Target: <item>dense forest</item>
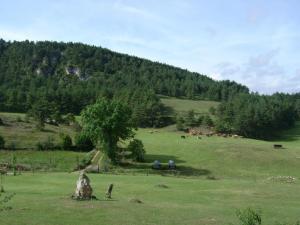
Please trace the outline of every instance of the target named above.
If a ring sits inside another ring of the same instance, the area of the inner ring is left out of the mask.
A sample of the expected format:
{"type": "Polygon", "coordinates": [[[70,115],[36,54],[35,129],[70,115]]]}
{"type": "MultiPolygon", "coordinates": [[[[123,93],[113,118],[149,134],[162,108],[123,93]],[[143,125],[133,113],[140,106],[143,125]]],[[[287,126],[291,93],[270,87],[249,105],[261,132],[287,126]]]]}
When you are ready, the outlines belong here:
{"type": "MultiPolygon", "coordinates": [[[[239,93],[249,93],[248,88],[231,81],[214,81],[206,76],[171,66],[123,54],[116,53],[104,48],[77,43],[39,42],[24,41],[20,42],[6,42],[0,38],[0,111],[7,111],[23,112],[28,110],[34,102],[42,97],[56,103],[62,113],[79,113],[82,108],[94,101],[100,95],[115,95],[118,91],[127,92],[137,89],[148,90],[145,92],[178,97],[184,97],[192,99],[226,100],[239,93]]],[[[131,92],[131,96],[136,95],[131,92]]]]}
{"type": "Polygon", "coordinates": [[[124,54],[117,53],[104,48],[77,43],[69,43],[42,41],[38,42],[25,41],[19,42],[8,42],[0,38],[0,111],[15,112],[29,112],[33,109],[42,109],[51,108],[51,115],[72,113],[79,114],[82,109],[94,102],[97,98],[102,97],[121,101],[127,103],[133,111],[133,119],[139,127],[161,127],[175,122],[175,115],[171,115],[170,109],[162,104],[158,95],[163,95],[190,99],[213,100],[223,102],[216,111],[216,129],[221,132],[236,133],[246,136],[263,138],[267,136],[272,136],[274,130],[283,129],[292,126],[299,117],[300,111],[299,94],[292,95],[278,94],[271,96],[262,96],[250,93],[247,87],[231,81],[216,81],[206,76],[164,64],[124,54]]]}
{"type": "Polygon", "coordinates": [[[293,95],[276,93],[271,96],[263,96],[256,94],[241,94],[219,105],[217,112],[217,116],[216,129],[221,132],[228,133],[236,133],[247,137],[258,138],[269,138],[273,137],[280,131],[292,127],[296,121],[300,118],[300,95],[298,94],[293,95]]]}

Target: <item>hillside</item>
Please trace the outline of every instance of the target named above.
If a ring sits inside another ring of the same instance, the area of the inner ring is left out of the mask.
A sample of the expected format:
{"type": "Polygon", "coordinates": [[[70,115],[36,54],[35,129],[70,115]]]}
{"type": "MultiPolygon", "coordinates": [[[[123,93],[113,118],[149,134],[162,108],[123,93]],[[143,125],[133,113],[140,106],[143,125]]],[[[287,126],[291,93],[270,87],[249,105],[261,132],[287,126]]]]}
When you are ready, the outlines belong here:
{"type": "Polygon", "coordinates": [[[104,48],[86,45],[80,43],[36,42],[25,41],[21,42],[7,42],[1,39],[0,44],[0,111],[25,112],[30,109],[35,102],[44,99],[54,104],[61,113],[79,113],[82,108],[94,101],[98,96],[113,96],[118,95],[132,102],[137,102],[140,96],[148,91],[164,95],[178,97],[182,96],[190,99],[225,100],[239,93],[249,93],[248,88],[231,81],[215,81],[203,75],[156,62],[110,51],[104,48]],[[140,90],[138,94],[134,93],[136,90],[140,90]]]}

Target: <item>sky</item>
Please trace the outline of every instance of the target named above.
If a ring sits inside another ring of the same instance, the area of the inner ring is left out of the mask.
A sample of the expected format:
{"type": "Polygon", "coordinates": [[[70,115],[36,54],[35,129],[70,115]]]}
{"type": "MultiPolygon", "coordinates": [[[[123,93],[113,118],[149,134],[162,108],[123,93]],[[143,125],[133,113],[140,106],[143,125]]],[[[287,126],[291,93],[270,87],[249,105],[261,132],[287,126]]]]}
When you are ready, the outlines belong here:
{"type": "Polygon", "coordinates": [[[300,92],[300,1],[296,0],[156,0],[22,0],[0,0],[0,38],[7,40],[48,40],[70,42],[79,42],[104,47],[115,51],[169,64],[203,74],[218,80],[229,79],[248,86],[251,91],[263,94],[271,94],[277,92],[285,92],[289,93],[300,92]]]}

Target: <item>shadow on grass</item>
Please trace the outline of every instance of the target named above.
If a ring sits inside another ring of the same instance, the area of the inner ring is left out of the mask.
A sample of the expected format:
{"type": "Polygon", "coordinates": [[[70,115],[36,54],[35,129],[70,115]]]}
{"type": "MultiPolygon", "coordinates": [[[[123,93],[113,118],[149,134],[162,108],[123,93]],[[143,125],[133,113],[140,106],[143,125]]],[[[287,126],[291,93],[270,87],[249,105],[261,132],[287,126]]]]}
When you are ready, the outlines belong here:
{"type": "Polygon", "coordinates": [[[191,167],[185,165],[181,165],[179,164],[184,163],[187,161],[181,160],[177,157],[168,155],[156,155],[150,154],[146,156],[146,162],[142,163],[124,162],[120,163],[121,168],[125,169],[134,170],[137,172],[149,174],[158,174],[164,176],[164,175],[183,176],[206,176],[211,174],[211,171],[210,171],[206,169],[202,169],[191,167]],[[154,160],[159,160],[161,163],[161,169],[152,169],[152,164],[154,160]],[[176,169],[169,169],[168,166],[168,162],[169,160],[173,160],[176,164],[176,169]]]}
{"type": "Polygon", "coordinates": [[[160,155],[152,154],[146,154],[146,155],[145,159],[146,163],[152,163],[156,160],[158,160],[162,163],[168,163],[169,160],[172,160],[177,164],[181,163],[185,163],[187,161],[180,160],[178,157],[170,155],[164,155],[158,154],[160,155]]]}
{"type": "Polygon", "coordinates": [[[299,121],[295,123],[295,126],[287,130],[281,131],[283,132],[278,132],[276,136],[268,141],[277,142],[288,142],[299,141],[300,139],[300,121],[299,121]]]}

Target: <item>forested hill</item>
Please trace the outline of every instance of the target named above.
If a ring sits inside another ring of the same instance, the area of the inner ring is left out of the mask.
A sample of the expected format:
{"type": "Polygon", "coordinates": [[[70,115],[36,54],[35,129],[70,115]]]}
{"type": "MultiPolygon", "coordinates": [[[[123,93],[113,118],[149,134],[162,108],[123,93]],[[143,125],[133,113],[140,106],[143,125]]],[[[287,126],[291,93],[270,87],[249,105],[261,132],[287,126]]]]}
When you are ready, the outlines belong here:
{"type": "Polygon", "coordinates": [[[100,47],[91,46],[79,43],[67,43],[43,41],[39,42],[24,41],[20,42],[6,42],[0,38],[0,111],[10,111],[23,112],[28,110],[34,102],[42,97],[57,105],[62,113],[72,112],[77,113],[85,106],[94,101],[97,96],[106,95],[114,95],[120,91],[128,93],[127,100],[138,94],[131,93],[137,91],[177,97],[185,97],[192,99],[226,100],[238,93],[249,93],[248,88],[234,82],[226,81],[216,81],[203,75],[160,63],[111,51],[100,47]]]}

